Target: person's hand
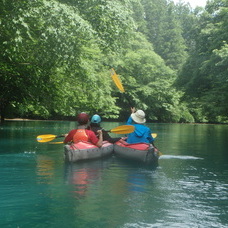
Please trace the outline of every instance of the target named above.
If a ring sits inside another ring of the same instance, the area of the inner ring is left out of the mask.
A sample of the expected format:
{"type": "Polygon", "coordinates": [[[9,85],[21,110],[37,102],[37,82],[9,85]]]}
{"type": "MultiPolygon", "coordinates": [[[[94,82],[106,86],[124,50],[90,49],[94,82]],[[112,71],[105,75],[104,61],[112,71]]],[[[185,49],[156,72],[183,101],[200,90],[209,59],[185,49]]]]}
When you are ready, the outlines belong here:
{"type": "Polygon", "coordinates": [[[155,146],[154,148],[154,152],[158,152],[159,151],[155,146]]]}
{"type": "Polygon", "coordinates": [[[136,111],[135,107],[131,107],[131,112],[133,113],[137,112],[136,111]]]}
{"type": "Polygon", "coordinates": [[[120,142],[124,145],[128,145],[128,143],[124,140],[122,138],[118,141],[120,142]]]}
{"type": "Polygon", "coordinates": [[[102,134],[102,130],[97,130],[98,137],[99,136],[103,135],[102,134]]]}

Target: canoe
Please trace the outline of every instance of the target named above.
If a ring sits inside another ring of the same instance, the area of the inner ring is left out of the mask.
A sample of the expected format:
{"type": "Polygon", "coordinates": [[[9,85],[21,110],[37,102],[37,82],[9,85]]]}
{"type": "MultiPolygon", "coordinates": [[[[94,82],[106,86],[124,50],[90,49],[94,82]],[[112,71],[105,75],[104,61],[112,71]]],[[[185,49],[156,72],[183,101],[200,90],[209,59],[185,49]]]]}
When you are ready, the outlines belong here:
{"type": "Polygon", "coordinates": [[[154,147],[150,144],[146,143],[142,143],[128,144],[127,142],[123,142],[120,140],[114,144],[114,154],[119,157],[140,162],[142,163],[158,165],[158,160],[159,156],[157,152],[154,151],[154,147]]]}
{"type": "Polygon", "coordinates": [[[98,147],[88,142],[79,142],[75,144],[68,144],[64,146],[64,155],[65,161],[70,162],[76,162],[82,160],[87,160],[99,158],[108,156],[112,154],[113,152],[113,144],[110,143],[106,141],[104,141],[102,146],[100,147],[98,147]]]}

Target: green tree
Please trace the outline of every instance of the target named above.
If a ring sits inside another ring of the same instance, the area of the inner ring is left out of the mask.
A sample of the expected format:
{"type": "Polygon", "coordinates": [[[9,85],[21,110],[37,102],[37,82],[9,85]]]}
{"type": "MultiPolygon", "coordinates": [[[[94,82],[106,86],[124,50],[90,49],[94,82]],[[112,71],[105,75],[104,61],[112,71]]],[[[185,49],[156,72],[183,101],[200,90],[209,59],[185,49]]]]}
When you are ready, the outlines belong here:
{"type": "Polygon", "coordinates": [[[129,36],[128,31],[133,29],[133,21],[130,14],[129,6],[132,0],[92,0],[94,1],[88,0],[58,0],[61,2],[65,2],[69,3],[75,7],[78,11],[80,16],[91,25],[92,29],[96,32],[96,43],[99,45],[100,49],[106,53],[110,52],[114,52],[121,48],[124,42],[126,42],[129,36]]]}
{"type": "Polygon", "coordinates": [[[228,27],[227,28],[228,20],[228,8],[227,1],[219,0],[209,1],[206,7],[206,11],[201,16],[197,35],[195,38],[195,45],[191,51],[191,54],[183,69],[178,82],[184,87],[186,92],[185,96],[185,100],[189,102],[189,106],[196,117],[197,121],[222,122],[227,122],[227,88],[228,84],[227,57],[228,27]]]}
{"type": "Polygon", "coordinates": [[[148,120],[153,120],[169,122],[174,122],[185,121],[192,122],[194,121],[187,109],[186,105],[180,103],[182,93],[177,91],[174,87],[173,84],[176,78],[176,74],[173,70],[166,66],[164,60],[158,55],[154,51],[151,44],[150,44],[141,33],[135,33],[133,39],[121,60],[117,61],[117,71],[121,76],[126,92],[119,103],[123,110],[122,115],[126,117],[130,111],[125,108],[133,105],[146,111],[148,120]]]}
{"type": "MultiPolygon", "coordinates": [[[[37,1],[2,1],[0,21],[2,30],[0,37],[1,52],[0,79],[4,84],[4,89],[0,92],[1,108],[1,116],[3,116],[8,106],[15,107],[17,111],[22,109],[22,114],[42,116],[46,118],[51,115],[61,115],[70,116],[74,115],[75,110],[83,110],[94,111],[103,110],[109,116],[116,116],[118,109],[115,105],[115,98],[111,98],[111,90],[110,86],[111,80],[106,70],[102,65],[106,58],[102,53],[102,49],[105,50],[110,46],[115,45],[115,39],[111,40],[110,36],[119,34],[117,29],[121,30],[121,26],[126,26],[121,17],[119,25],[114,24],[115,14],[119,10],[110,6],[105,8],[104,15],[110,20],[106,21],[105,17],[95,18],[101,11],[96,12],[93,16],[99,24],[97,32],[94,25],[81,17],[79,9],[75,6],[70,5],[66,2],[39,0],[37,1]],[[108,34],[114,28],[113,34],[108,34]],[[108,18],[110,12],[113,17],[108,18]],[[107,31],[100,28],[106,27],[107,31]],[[104,88],[103,83],[107,83],[104,88]]],[[[117,14],[115,19],[119,19],[119,14],[117,14]]],[[[127,31],[125,27],[121,31],[127,31]]],[[[123,18],[125,12],[122,10],[123,18]]],[[[102,6],[97,7],[103,10],[102,6]]]]}
{"type": "Polygon", "coordinates": [[[149,41],[153,44],[155,52],[163,58],[168,66],[175,70],[179,70],[182,66],[185,61],[187,56],[185,50],[186,48],[184,40],[182,36],[182,30],[180,25],[180,21],[177,18],[175,11],[175,5],[171,2],[169,3],[165,0],[142,0],[144,7],[145,15],[145,19],[147,23],[147,29],[148,33],[149,41]]]}

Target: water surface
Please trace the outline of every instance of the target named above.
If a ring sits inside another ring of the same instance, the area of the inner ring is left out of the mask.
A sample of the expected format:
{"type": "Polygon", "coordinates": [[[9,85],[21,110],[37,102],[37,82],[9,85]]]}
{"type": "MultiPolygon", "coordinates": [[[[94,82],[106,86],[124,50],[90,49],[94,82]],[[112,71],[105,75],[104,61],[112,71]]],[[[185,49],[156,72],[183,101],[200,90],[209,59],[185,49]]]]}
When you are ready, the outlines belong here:
{"type": "MultiPolygon", "coordinates": [[[[0,194],[0,227],[6,228],[10,227],[21,228],[56,228],[105,227],[109,228],[116,227],[130,228],[135,227],[176,227],[228,227],[227,213],[228,209],[228,156],[227,152],[228,144],[228,125],[173,124],[148,124],[154,132],[158,133],[156,144],[163,154],[159,160],[159,165],[156,169],[111,157],[99,160],[68,164],[63,161],[63,144],[36,143],[36,136],[40,134],[65,134],[75,126],[75,122],[53,121],[8,121],[0,127],[0,194]]],[[[111,129],[123,123],[103,123],[104,129],[111,129]]]]}

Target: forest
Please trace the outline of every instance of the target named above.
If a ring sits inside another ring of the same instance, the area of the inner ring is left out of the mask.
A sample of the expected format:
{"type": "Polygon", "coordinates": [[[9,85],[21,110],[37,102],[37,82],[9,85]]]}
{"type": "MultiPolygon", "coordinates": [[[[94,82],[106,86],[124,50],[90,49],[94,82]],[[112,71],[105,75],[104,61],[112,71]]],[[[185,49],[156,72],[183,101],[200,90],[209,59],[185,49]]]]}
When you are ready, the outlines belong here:
{"type": "Polygon", "coordinates": [[[228,0],[208,0],[205,8],[199,7],[193,8],[188,4],[181,1],[176,4],[170,0],[16,0],[0,0],[0,51],[0,80],[1,84],[0,97],[0,110],[1,122],[6,118],[18,118],[68,120],[74,119],[76,114],[83,111],[92,114],[100,114],[105,120],[124,121],[129,114],[131,105],[144,110],[148,121],[178,123],[228,123],[228,0]],[[126,92],[120,92],[111,79],[111,68],[114,68],[126,92]]]}

